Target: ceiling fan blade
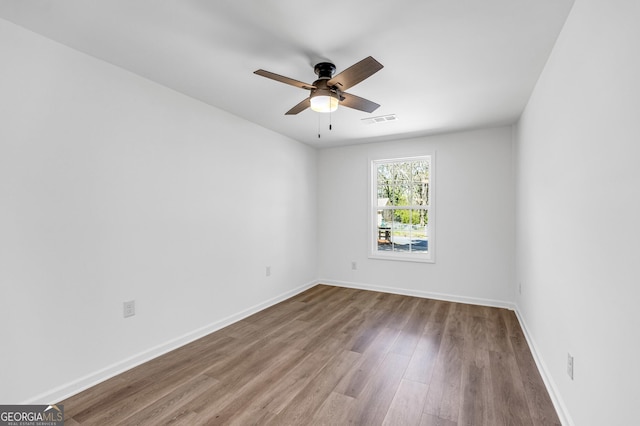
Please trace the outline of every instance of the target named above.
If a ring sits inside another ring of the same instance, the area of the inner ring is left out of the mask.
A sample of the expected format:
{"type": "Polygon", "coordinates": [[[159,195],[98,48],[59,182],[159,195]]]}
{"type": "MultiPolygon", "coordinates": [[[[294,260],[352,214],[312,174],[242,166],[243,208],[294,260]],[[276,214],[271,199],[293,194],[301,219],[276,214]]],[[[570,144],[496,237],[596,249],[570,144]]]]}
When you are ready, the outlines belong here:
{"type": "Polygon", "coordinates": [[[310,98],[306,98],[298,104],[285,113],[285,115],[293,115],[297,114],[310,107],[310,98]]]}
{"type": "Polygon", "coordinates": [[[370,113],[376,110],[380,105],[376,103],[360,97],[350,94],[346,93],[342,93],[343,98],[340,102],[340,105],[370,113]]]}
{"type": "Polygon", "coordinates": [[[274,80],[308,90],[311,90],[315,88],[315,86],[277,74],[267,71],[261,69],[254,71],[254,75],[255,74],[274,80]]]}
{"type": "Polygon", "coordinates": [[[346,90],[364,80],[383,68],[383,65],[370,56],[366,58],[348,68],[332,78],[326,83],[330,86],[339,86],[339,90],[346,90]]]}

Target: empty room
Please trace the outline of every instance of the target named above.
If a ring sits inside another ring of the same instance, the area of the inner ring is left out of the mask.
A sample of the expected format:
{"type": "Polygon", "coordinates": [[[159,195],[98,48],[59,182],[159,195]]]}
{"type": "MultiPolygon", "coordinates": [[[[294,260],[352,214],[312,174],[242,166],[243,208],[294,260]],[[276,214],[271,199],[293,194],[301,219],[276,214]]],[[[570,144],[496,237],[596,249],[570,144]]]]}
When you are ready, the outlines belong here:
{"type": "Polygon", "coordinates": [[[640,425],[635,405],[640,398],[639,285],[640,227],[640,1],[546,0],[533,1],[403,0],[397,2],[260,0],[221,1],[79,0],[1,0],[0,13],[0,426],[43,419],[58,425],[251,425],[640,425]]]}

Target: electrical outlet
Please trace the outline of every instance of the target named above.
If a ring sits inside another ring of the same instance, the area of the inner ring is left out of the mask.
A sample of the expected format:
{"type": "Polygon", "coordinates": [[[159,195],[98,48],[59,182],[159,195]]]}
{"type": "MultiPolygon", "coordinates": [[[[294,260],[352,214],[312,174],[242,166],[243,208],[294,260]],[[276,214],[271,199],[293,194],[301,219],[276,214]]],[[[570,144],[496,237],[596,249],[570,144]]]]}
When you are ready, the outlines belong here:
{"type": "Polygon", "coordinates": [[[123,302],[123,317],[125,318],[130,317],[135,315],[135,301],[133,300],[131,301],[123,302]]]}
{"type": "Polygon", "coordinates": [[[572,381],[574,378],[574,358],[569,352],[567,355],[567,373],[568,375],[571,379],[572,381]]]}
{"type": "Polygon", "coordinates": [[[351,264],[351,269],[353,270],[357,270],[357,263],[356,261],[352,261],[351,264]]]}
{"type": "Polygon", "coordinates": [[[265,270],[266,275],[268,278],[271,274],[271,267],[269,266],[267,266],[265,270]]]}

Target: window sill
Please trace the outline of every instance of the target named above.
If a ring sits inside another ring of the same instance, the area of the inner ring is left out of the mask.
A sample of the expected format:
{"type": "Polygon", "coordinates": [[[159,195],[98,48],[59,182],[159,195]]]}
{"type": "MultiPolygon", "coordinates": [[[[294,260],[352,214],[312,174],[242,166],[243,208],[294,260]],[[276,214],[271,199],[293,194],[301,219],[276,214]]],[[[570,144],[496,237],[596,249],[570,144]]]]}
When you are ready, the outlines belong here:
{"type": "Polygon", "coordinates": [[[378,260],[405,261],[404,262],[430,263],[435,263],[435,260],[431,257],[427,257],[423,255],[410,255],[399,253],[395,254],[387,253],[382,254],[376,253],[371,253],[367,258],[378,260]]]}

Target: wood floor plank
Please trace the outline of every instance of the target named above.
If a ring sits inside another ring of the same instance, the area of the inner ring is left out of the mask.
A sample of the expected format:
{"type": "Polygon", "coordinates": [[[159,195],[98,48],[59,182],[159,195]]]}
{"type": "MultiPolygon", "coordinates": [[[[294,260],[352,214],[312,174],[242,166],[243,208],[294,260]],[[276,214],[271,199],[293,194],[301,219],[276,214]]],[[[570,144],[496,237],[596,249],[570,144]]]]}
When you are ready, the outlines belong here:
{"type": "Polygon", "coordinates": [[[348,419],[350,424],[369,425],[378,425],[382,424],[398,388],[407,365],[409,361],[409,357],[389,352],[378,368],[373,372],[371,378],[355,400],[352,409],[349,413],[348,419]]]}
{"type": "Polygon", "coordinates": [[[303,361],[307,354],[298,350],[285,350],[278,358],[277,362],[270,365],[254,376],[242,386],[234,391],[200,406],[199,409],[192,409],[199,414],[195,419],[195,424],[208,424],[212,423],[223,424],[231,423],[238,416],[251,406],[252,402],[258,398],[258,396],[272,388],[275,383],[292,367],[303,361]]]}
{"type": "Polygon", "coordinates": [[[452,309],[456,304],[452,302],[438,300],[434,301],[436,305],[432,318],[433,322],[442,324],[446,323],[449,317],[449,313],[453,310],[452,309]]]}
{"type": "Polygon", "coordinates": [[[425,404],[425,412],[448,420],[457,421],[462,399],[461,388],[462,374],[462,359],[464,351],[464,342],[462,338],[451,335],[445,335],[442,342],[434,374],[430,383],[427,401],[425,404]]]}
{"type": "Polygon", "coordinates": [[[69,398],[64,401],[65,407],[64,411],[65,417],[65,421],[69,420],[79,413],[91,409],[94,405],[102,403],[102,401],[111,399],[113,395],[119,393],[121,389],[126,386],[126,382],[121,376],[116,376],[75,395],[69,398]]]}
{"type": "Polygon", "coordinates": [[[505,325],[506,331],[507,336],[520,336],[524,337],[523,332],[516,315],[513,311],[505,309],[496,310],[502,317],[505,325]]]}
{"type": "Polygon", "coordinates": [[[534,424],[530,415],[523,385],[517,363],[513,354],[493,351],[489,353],[491,366],[494,404],[496,408],[496,421],[500,424],[516,424],[526,426],[534,424]]]}
{"type": "Polygon", "coordinates": [[[273,327],[277,325],[286,324],[286,320],[291,320],[304,315],[304,309],[306,305],[293,302],[290,302],[279,305],[272,306],[264,310],[245,318],[246,321],[258,324],[265,330],[264,326],[273,327]]]}
{"type": "MultiPolygon", "coordinates": [[[[118,416],[125,417],[132,411],[125,411],[128,409],[134,410],[127,402],[130,404],[132,398],[135,398],[153,383],[151,378],[146,379],[131,383],[125,383],[118,391],[109,393],[108,397],[100,399],[86,409],[81,411],[73,416],[73,419],[82,424],[100,424],[101,419],[106,419],[110,421],[117,419],[118,416]]],[[[64,406],[68,405],[65,401],[64,406]]]]}
{"type": "MultiPolygon", "coordinates": [[[[463,367],[461,388],[462,390],[462,400],[458,422],[459,425],[488,426],[492,426],[496,424],[492,397],[492,383],[488,363],[476,362],[465,362],[463,367]]],[[[488,360],[488,352],[482,349],[479,350],[485,354],[488,360]]]]}
{"type": "Polygon", "coordinates": [[[502,314],[503,309],[496,309],[492,311],[487,319],[487,334],[489,338],[488,341],[489,350],[495,352],[509,353],[513,351],[509,338],[507,324],[503,315],[502,314]]]}
{"type": "Polygon", "coordinates": [[[286,346],[283,342],[287,336],[294,334],[299,330],[296,328],[287,327],[289,328],[283,328],[277,333],[269,334],[262,338],[254,340],[249,343],[245,343],[245,346],[234,353],[223,357],[218,357],[214,359],[205,371],[206,374],[225,382],[230,381],[238,382],[245,380],[253,374],[256,374],[267,365],[275,360],[280,354],[282,348],[286,346]]]}
{"type": "Polygon", "coordinates": [[[431,333],[427,332],[420,337],[410,361],[404,376],[406,379],[426,384],[430,383],[439,353],[443,334],[440,332],[431,333]]]}
{"type": "Polygon", "coordinates": [[[348,294],[347,292],[341,292],[335,287],[328,287],[327,290],[311,300],[307,302],[307,305],[300,317],[301,320],[306,321],[312,321],[325,320],[331,317],[337,311],[338,307],[343,307],[347,306],[348,294]]]}
{"type": "MultiPolygon", "coordinates": [[[[524,348],[520,346],[521,349],[514,351],[516,361],[521,374],[523,384],[527,403],[534,425],[559,425],[561,424],[556,412],[553,408],[553,404],[547,391],[539,371],[536,369],[536,365],[532,355],[527,346],[524,348]]],[[[520,336],[516,335],[512,336],[512,340],[519,340],[520,336]]]]}
{"type": "Polygon", "coordinates": [[[454,304],[449,311],[449,314],[446,320],[446,325],[445,332],[446,334],[460,338],[464,338],[467,336],[468,326],[471,317],[468,304],[454,304]]]}
{"type": "Polygon", "coordinates": [[[194,422],[197,416],[195,412],[184,411],[173,417],[167,420],[164,426],[193,426],[198,424],[194,422]]]}
{"type": "Polygon", "coordinates": [[[281,342],[275,341],[260,341],[250,344],[247,353],[241,352],[232,357],[224,357],[231,359],[231,363],[216,364],[214,370],[205,370],[204,373],[219,380],[220,385],[204,392],[186,405],[186,410],[198,413],[208,410],[212,411],[224,409],[230,398],[238,397],[248,383],[254,380],[262,373],[271,369],[273,365],[293,355],[303,355],[302,351],[289,348],[285,351],[281,350],[283,346],[281,342]]]}
{"type": "Polygon", "coordinates": [[[361,330],[368,328],[367,322],[371,314],[368,310],[356,309],[354,316],[351,318],[336,330],[336,334],[339,338],[344,348],[350,348],[353,350],[356,340],[360,338],[360,334],[361,330]]]}
{"type": "Polygon", "coordinates": [[[458,425],[492,426],[497,424],[493,402],[493,386],[487,336],[488,329],[487,324],[488,313],[470,305],[469,320],[466,325],[464,339],[464,349],[462,367],[462,380],[461,385],[462,399],[458,421],[458,425]]]}
{"type": "Polygon", "coordinates": [[[289,402],[269,423],[275,425],[299,425],[304,424],[310,418],[314,417],[328,398],[333,392],[336,386],[339,382],[353,367],[358,361],[362,354],[350,351],[341,351],[323,367],[314,378],[306,382],[304,388],[299,391],[289,402]]]}
{"type": "Polygon", "coordinates": [[[412,314],[419,304],[419,299],[407,296],[403,296],[399,301],[399,303],[391,309],[391,315],[389,315],[389,319],[386,325],[389,328],[401,330],[405,328],[412,314]]]}
{"type": "Polygon", "coordinates": [[[353,407],[355,403],[355,399],[346,395],[340,393],[332,392],[325,400],[322,405],[308,423],[301,423],[320,426],[331,426],[348,424],[350,415],[353,411],[353,407]]]}
{"type": "Polygon", "coordinates": [[[352,345],[348,348],[355,352],[363,353],[375,339],[386,324],[388,316],[387,312],[376,310],[371,310],[368,314],[360,330],[355,333],[352,341],[352,345]]]}
{"type": "Polygon", "coordinates": [[[467,322],[472,318],[469,314],[469,306],[465,304],[454,304],[450,306],[445,325],[442,340],[434,373],[430,382],[428,397],[425,405],[424,412],[440,418],[457,422],[459,415],[462,398],[462,369],[465,345],[465,337],[468,338],[468,327],[467,322]]]}
{"type": "Polygon", "coordinates": [[[304,346],[303,350],[310,351],[321,349],[327,339],[333,339],[342,340],[345,336],[341,331],[344,326],[357,317],[357,311],[351,307],[344,307],[339,314],[334,316],[330,319],[322,323],[308,343],[304,346]]]}
{"type": "Polygon", "coordinates": [[[420,426],[458,426],[457,422],[441,418],[437,416],[427,414],[423,414],[421,421],[420,426]]]}
{"type": "MultiPolygon", "coordinates": [[[[183,363],[175,365],[163,372],[158,372],[134,383],[141,384],[137,386],[133,386],[130,392],[123,393],[121,398],[110,398],[111,404],[104,405],[98,410],[89,410],[80,413],[73,417],[84,424],[115,424],[130,416],[132,412],[141,410],[167,395],[204,372],[204,367],[200,363],[194,362],[194,358],[187,358],[183,363]]],[[[211,355],[215,356],[215,352],[204,357],[205,361],[211,355]]]]}
{"type": "Polygon", "coordinates": [[[282,302],[108,380],[63,401],[68,425],[141,424],[188,425],[223,424],[298,425],[302,424],[423,425],[557,425],[559,421],[516,316],[508,310],[355,289],[318,285],[282,302]]]}
{"type": "Polygon", "coordinates": [[[470,346],[476,349],[482,349],[489,350],[489,344],[487,334],[488,331],[487,318],[482,316],[472,315],[470,317],[466,327],[465,340],[470,346]]]}
{"type": "Polygon", "coordinates": [[[442,339],[446,325],[447,312],[449,311],[451,304],[442,301],[430,300],[430,312],[428,312],[429,317],[422,334],[419,339],[409,364],[405,373],[405,378],[411,380],[426,384],[430,383],[433,371],[439,352],[442,339]]]}
{"type": "Polygon", "coordinates": [[[123,426],[142,425],[152,426],[169,423],[173,419],[181,417],[186,414],[183,406],[204,391],[219,383],[218,381],[202,374],[190,380],[172,392],[168,394],[149,405],[145,408],[115,424],[123,426]]]}
{"type": "Polygon", "coordinates": [[[313,380],[320,373],[330,360],[336,356],[336,352],[323,351],[311,352],[298,364],[291,368],[269,386],[269,391],[260,393],[253,399],[248,407],[235,415],[232,420],[239,424],[249,424],[260,418],[260,424],[264,424],[283,410],[300,391],[305,387],[309,380],[313,380]]]}
{"type": "Polygon", "coordinates": [[[352,397],[357,398],[360,394],[369,380],[371,380],[373,373],[377,370],[384,360],[389,350],[400,331],[384,327],[366,351],[362,355],[357,366],[345,375],[336,388],[336,391],[352,397]]]}
{"type": "Polygon", "coordinates": [[[416,299],[412,310],[407,320],[393,346],[390,350],[395,353],[411,356],[413,353],[422,335],[430,317],[429,313],[430,304],[428,299],[416,299]]]}
{"type": "Polygon", "coordinates": [[[465,343],[465,350],[463,362],[462,381],[462,400],[458,422],[459,425],[490,426],[498,424],[495,413],[493,393],[493,386],[489,353],[485,348],[474,346],[473,339],[465,343]]]}
{"type": "Polygon", "coordinates": [[[402,379],[397,391],[383,421],[383,425],[389,426],[406,425],[418,425],[422,417],[424,404],[426,400],[428,389],[428,385],[410,380],[402,379]]]}

